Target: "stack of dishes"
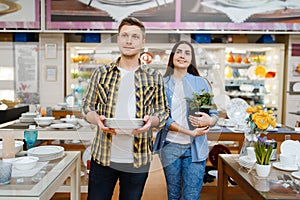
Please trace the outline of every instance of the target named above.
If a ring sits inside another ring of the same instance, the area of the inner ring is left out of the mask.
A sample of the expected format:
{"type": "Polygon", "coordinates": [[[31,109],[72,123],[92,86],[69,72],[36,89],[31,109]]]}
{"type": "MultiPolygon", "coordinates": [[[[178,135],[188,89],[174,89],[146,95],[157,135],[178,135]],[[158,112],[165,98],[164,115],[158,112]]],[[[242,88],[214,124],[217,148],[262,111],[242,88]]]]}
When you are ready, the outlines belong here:
{"type": "Polygon", "coordinates": [[[64,148],[60,146],[54,146],[48,145],[46,146],[41,146],[29,149],[28,152],[28,156],[32,156],[40,158],[39,159],[39,161],[48,161],[60,158],[64,155],[64,148]]]}
{"type": "Polygon", "coordinates": [[[104,122],[104,124],[106,127],[120,129],[135,129],[140,128],[144,125],[144,121],[141,119],[136,118],[128,119],[124,119],[110,118],[106,118],[104,122]]]}
{"type": "Polygon", "coordinates": [[[247,168],[251,169],[254,165],[256,161],[251,159],[249,156],[241,156],[240,158],[239,156],[238,162],[241,166],[247,168]]]}
{"type": "Polygon", "coordinates": [[[34,118],[36,118],[38,114],[39,113],[33,112],[25,112],[27,113],[22,113],[20,118],[19,119],[20,122],[23,123],[33,123],[35,122],[34,118]]]}

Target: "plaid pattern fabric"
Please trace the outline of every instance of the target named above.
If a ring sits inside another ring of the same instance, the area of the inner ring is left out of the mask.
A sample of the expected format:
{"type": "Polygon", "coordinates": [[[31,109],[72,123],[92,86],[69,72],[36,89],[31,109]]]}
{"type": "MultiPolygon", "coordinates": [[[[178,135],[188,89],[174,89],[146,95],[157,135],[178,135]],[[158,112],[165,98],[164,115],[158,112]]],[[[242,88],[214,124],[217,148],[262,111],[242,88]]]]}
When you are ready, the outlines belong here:
{"type": "MultiPolygon", "coordinates": [[[[82,103],[82,112],[84,116],[90,111],[97,111],[98,115],[103,115],[108,118],[113,118],[115,111],[117,98],[121,75],[116,63],[112,63],[109,65],[105,65],[101,66],[94,71],[91,77],[90,83],[82,103]]],[[[168,117],[169,113],[167,106],[167,101],[165,95],[165,90],[163,80],[161,74],[145,65],[141,65],[135,72],[136,118],[142,118],[146,115],[154,115],[158,117],[160,122],[158,128],[163,127],[168,117]]],[[[134,167],[139,167],[146,164],[152,160],[152,129],[147,132],[135,135],[133,148],[134,156],[134,167]]],[[[106,166],[110,166],[110,152],[112,140],[112,135],[102,131],[98,129],[92,145],[92,158],[96,160],[99,164],[106,166]]]]}

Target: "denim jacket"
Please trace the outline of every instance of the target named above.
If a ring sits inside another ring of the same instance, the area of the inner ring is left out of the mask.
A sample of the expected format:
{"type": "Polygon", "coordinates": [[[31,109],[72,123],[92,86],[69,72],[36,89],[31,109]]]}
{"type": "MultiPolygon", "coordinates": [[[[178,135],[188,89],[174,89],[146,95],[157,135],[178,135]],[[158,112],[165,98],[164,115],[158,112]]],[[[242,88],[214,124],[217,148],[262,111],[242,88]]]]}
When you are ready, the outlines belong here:
{"type": "MultiPolygon", "coordinates": [[[[186,76],[184,76],[182,81],[185,95],[185,97],[192,97],[192,93],[195,92],[199,92],[204,89],[204,92],[211,92],[211,89],[209,84],[206,79],[188,73],[186,76]]],[[[205,160],[208,156],[209,151],[207,138],[206,134],[204,135],[195,137],[191,137],[191,143],[192,161],[195,162],[199,162],[205,160]]],[[[171,75],[170,77],[166,77],[165,76],[164,81],[166,88],[166,93],[170,110],[172,110],[172,99],[174,91],[175,85],[175,81],[171,75]]],[[[165,126],[165,131],[167,131],[172,122],[176,121],[172,119],[172,113],[170,113],[170,115],[165,126]]],[[[210,116],[214,116],[218,118],[218,114],[217,110],[210,110],[209,113],[210,116]]],[[[189,105],[188,101],[186,105],[187,111],[189,107],[189,105]]]]}

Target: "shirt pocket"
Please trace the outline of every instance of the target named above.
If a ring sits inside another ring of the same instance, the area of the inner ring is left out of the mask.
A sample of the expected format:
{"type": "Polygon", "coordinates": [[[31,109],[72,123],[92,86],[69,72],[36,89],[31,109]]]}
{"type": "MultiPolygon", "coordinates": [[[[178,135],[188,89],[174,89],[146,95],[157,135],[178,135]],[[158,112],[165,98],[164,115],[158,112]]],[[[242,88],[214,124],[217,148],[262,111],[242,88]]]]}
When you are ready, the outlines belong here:
{"type": "Polygon", "coordinates": [[[111,90],[109,90],[110,86],[111,85],[105,84],[98,84],[99,101],[102,104],[106,104],[107,102],[108,97],[111,90]]]}

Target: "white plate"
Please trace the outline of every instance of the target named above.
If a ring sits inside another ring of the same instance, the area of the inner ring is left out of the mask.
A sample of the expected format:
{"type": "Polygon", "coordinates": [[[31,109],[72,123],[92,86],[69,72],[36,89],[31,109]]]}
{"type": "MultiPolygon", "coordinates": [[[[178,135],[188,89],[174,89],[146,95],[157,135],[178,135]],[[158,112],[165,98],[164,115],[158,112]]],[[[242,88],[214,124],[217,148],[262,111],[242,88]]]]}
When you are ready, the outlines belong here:
{"type": "Polygon", "coordinates": [[[295,154],[295,152],[299,154],[300,150],[300,145],[299,141],[295,140],[285,140],[285,142],[284,140],[280,146],[280,152],[283,154],[295,154]]]}
{"type": "Polygon", "coordinates": [[[274,167],[280,170],[287,171],[298,171],[298,165],[290,166],[283,165],[282,163],[278,162],[274,162],[273,164],[273,168],[274,167]]]}
{"type": "Polygon", "coordinates": [[[237,8],[246,8],[257,7],[267,3],[269,1],[271,0],[251,1],[253,2],[246,1],[244,4],[242,1],[238,2],[234,2],[226,0],[217,0],[217,2],[222,4],[226,6],[236,7],[237,8]]]}
{"type": "Polygon", "coordinates": [[[75,124],[76,125],[78,121],[78,119],[76,118],[61,118],[60,120],[67,123],[75,124]]]}
{"type": "Polygon", "coordinates": [[[91,159],[91,146],[90,146],[86,148],[82,156],[82,161],[85,167],[87,167],[87,161],[91,159]]]}
{"type": "Polygon", "coordinates": [[[212,176],[217,177],[218,175],[218,170],[211,170],[207,172],[209,173],[208,174],[212,176]]]}
{"type": "Polygon", "coordinates": [[[107,4],[116,5],[128,5],[141,4],[149,1],[151,0],[98,0],[99,2],[107,4]]]}
{"type": "Polygon", "coordinates": [[[227,106],[227,115],[229,119],[230,119],[237,124],[244,124],[247,116],[248,115],[246,111],[249,106],[247,102],[244,100],[240,98],[232,98],[227,106]]]}
{"type": "Polygon", "coordinates": [[[40,146],[32,148],[27,151],[29,155],[30,154],[37,155],[41,156],[50,155],[56,154],[64,151],[64,148],[60,146],[51,145],[48,145],[44,146],[40,146]]]}
{"type": "Polygon", "coordinates": [[[60,123],[56,124],[54,124],[50,125],[51,128],[58,129],[62,129],[73,128],[76,126],[74,124],[66,123],[60,123]]]}
{"type": "Polygon", "coordinates": [[[291,175],[295,178],[300,179],[300,171],[296,171],[298,172],[292,172],[291,175]]]}
{"type": "Polygon", "coordinates": [[[106,118],[104,122],[104,124],[106,127],[118,129],[133,129],[140,128],[144,125],[144,121],[142,119],[138,119],[134,118],[135,119],[124,119],[110,118],[106,118]]]}

